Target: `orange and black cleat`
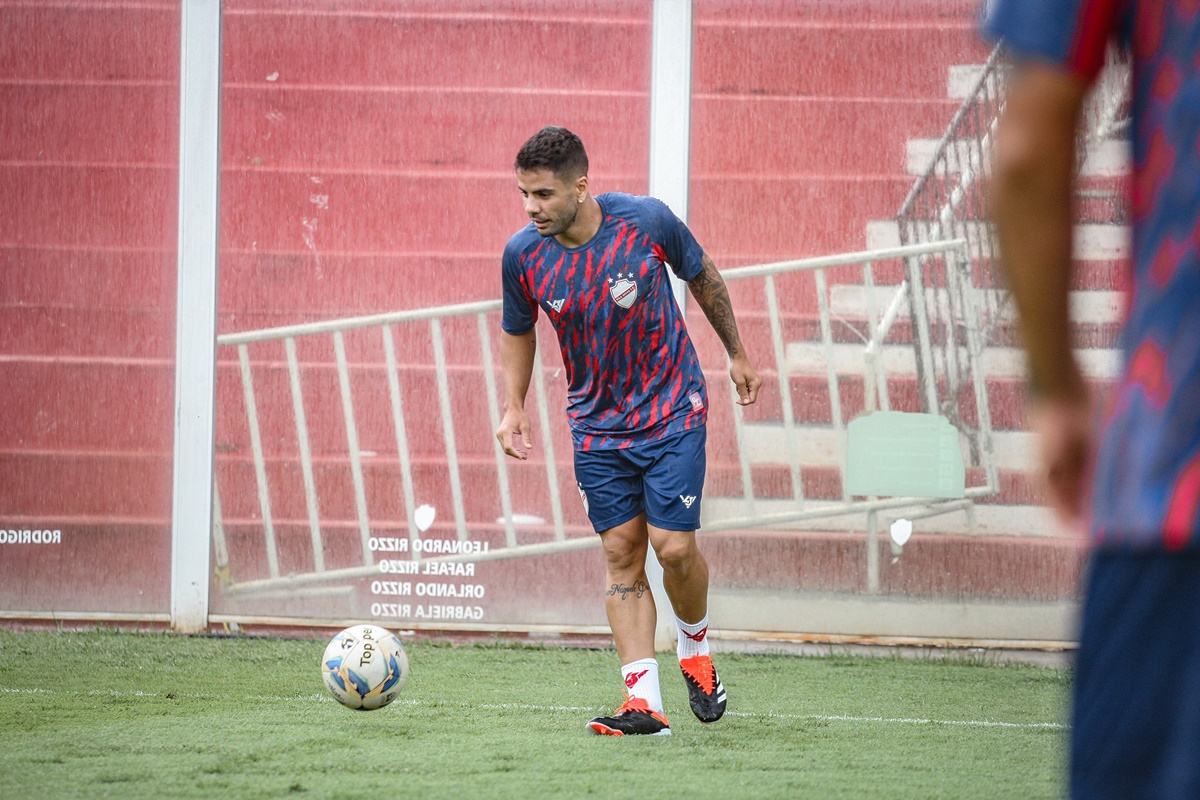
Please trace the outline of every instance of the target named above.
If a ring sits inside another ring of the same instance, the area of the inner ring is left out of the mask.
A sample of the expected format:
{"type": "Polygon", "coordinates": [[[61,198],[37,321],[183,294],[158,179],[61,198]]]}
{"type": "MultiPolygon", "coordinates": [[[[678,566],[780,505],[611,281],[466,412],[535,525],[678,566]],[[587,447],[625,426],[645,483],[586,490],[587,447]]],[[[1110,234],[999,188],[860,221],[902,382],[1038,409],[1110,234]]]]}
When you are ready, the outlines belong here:
{"type": "Polygon", "coordinates": [[[723,685],[712,663],[711,657],[707,655],[697,655],[681,660],[680,664],[688,690],[691,709],[697,718],[703,723],[715,722],[721,718],[726,711],[727,697],[723,685]]]}
{"type": "Polygon", "coordinates": [[[588,729],[597,734],[618,736],[637,735],[670,736],[671,732],[667,718],[662,714],[651,710],[644,699],[628,697],[623,705],[611,716],[594,717],[588,724],[588,729]]]}

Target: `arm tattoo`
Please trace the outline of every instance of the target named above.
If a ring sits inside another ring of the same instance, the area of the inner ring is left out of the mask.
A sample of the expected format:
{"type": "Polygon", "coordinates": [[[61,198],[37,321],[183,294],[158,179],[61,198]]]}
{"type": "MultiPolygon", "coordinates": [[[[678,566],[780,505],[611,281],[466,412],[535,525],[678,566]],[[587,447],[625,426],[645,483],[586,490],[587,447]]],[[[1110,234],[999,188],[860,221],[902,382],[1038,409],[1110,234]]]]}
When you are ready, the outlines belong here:
{"type": "Polygon", "coordinates": [[[638,580],[631,586],[627,586],[621,583],[613,584],[606,593],[606,596],[619,596],[623,602],[629,593],[634,593],[636,598],[640,598],[650,589],[646,581],[638,580]]]}
{"type": "Polygon", "coordinates": [[[741,344],[733,311],[725,283],[717,269],[707,254],[702,255],[703,270],[687,284],[691,293],[704,312],[711,325],[721,340],[728,354],[732,357],[742,350],[741,344]]]}

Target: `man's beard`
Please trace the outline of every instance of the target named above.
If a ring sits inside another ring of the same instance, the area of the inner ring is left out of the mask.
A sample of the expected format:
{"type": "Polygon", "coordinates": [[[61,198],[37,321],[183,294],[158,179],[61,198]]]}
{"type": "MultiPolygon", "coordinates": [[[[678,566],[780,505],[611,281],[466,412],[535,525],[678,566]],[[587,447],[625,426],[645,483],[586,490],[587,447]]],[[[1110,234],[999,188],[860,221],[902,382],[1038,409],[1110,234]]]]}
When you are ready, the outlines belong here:
{"type": "Polygon", "coordinates": [[[577,218],[578,210],[578,206],[571,206],[571,214],[569,219],[561,219],[551,220],[552,224],[544,231],[539,231],[543,238],[560,235],[570,228],[577,218]]]}

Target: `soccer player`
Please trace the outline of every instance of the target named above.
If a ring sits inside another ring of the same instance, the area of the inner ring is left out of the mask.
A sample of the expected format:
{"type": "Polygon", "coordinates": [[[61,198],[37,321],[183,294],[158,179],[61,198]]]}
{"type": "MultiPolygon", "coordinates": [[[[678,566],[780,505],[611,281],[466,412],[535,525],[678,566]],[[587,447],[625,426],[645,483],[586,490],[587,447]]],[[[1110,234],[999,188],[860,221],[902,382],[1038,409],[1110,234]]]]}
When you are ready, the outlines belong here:
{"type": "Polygon", "coordinates": [[[500,350],[506,393],[503,418],[496,434],[507,455],[523,460],[532,444],[530,420],[524,408],[536,350],[535,321],[544,312],[557,332],[568,384],[567,414],[573,437],[575,474],[584,508],[601,541],[606,564],[606,611],[620,661],[627,701],[612,715],[593,718],[588,729],[607,735],[670,735],[669,722],[664,714],[654,647],[656,609],[644,571],[648,544],[658,556],[679,632],[677,652],[694,714],[704,723],[717,721],[726,709],[726,692],[712,664],[708,639],[708,565],[696,542],[704,477],[708,398],[704,377],[666,273],[667,265],[683,280],[727,350],[740,405],[754,404],[761,382],[742,345],[723,278],[685,225],[660,200],[618,193],[590,194],[587,156],[580,138],[562,127],[545,127],[521,147],[513,164],[529,223],[509,240],[502,259],[503,315],[500,350]]]}
{"type": "Polygon", "coordinates": [[[1200,196],[1200,5],[1192,0],[994,0],[984,23],[985,33],[1003,40],[1017,60],[997,135],[993,189],[995,222],[1029,360],[1031,407],[1053,504],[1069,524],[1087,524],[1092,545],[1083,600],[1070,747],[1070,792],[1074,798],[1200,798],[1200,534],[1200,196]],[[1086,91],[1103,67],[1110,37],[1129,50],[1132,60],[1132,287],[1121,334],[1122,370],[1097,432],[1093,434],[1092,398],[1071,348],[1068,305],[1073,223],[1072,190],[1077,131],[1086,91]]]}

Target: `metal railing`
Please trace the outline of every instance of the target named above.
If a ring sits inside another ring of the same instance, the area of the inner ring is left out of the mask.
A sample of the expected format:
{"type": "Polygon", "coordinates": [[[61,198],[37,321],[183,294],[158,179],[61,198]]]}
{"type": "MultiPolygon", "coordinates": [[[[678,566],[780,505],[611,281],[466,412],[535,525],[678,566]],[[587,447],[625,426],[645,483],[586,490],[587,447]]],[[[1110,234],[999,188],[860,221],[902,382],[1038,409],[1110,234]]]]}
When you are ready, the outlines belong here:
{"type": "MultiPolygon", "coordinates": [[[[894,302],[900,302],[900,293],[907,293],[915,336],[924,410],[946,416],[971,440],[985,442],[986,406],[979,407],[979,431],[958,412],[958,399],[965,390],[977,392],[985,377],[969,367],[972,362],[961,357],[964,350],[979,353],[982,348],[1011,343],[1010,324],[1014,315],[999,272],[996,245],[988,217],[985,178],[991,162],[994,135],[1002,109],[1010,66],[1006,63],[1002,47],[995,48],[936,146],[928,168],[916,181],[895,216],[902,245],[957,239],[965,241],[970,267],[944,273],[951,283],[939,287],[925,259],[911,259],[904,284],[899,288],[894,302]],[[945,303],[912,302],[930,285],[944,290],[945,303]],[[961,327],[960,321],[970,319],[979,322],[973,329],[961,327]],[[962,312],[971,303],[977,307],[971,314],[962,312]]],[[[1111,48],[1105,69],[1085,104],[1078,149],[1079,167],[1106,142],[1120,135],[1127,128],[1129,63],[1116,48],[1111,48]]],[[[1114,203],[1119,203],[1118,194],[1109,189],[1083,191],[1114,203]]]]}
{"type": "MultiPolygon", "coordinates": [[[[592,547],[599,543],[580,511],[564,511],[559,458],[569,459],[563,416],[553,411],[545,364],[536,356],[531,397],[540,431],[538,457],[519,466],[526,484],[532,467],[545,483],[538,491],[526,488],[522,496],[537,495],[536,515],[514,513],[513,463],[490,434],[499,424],[499,395],[493,351],[500,301],[489,301],[220,335],[218,347],[236,349],[246,429],[241,445],[227,446],[221,461],[252,461],[254,500],[237,525],[261,528],[263,565],[256,570],[231,564],[221,498],[248,490],[233,479],[218,480],[214,538],[217,565],[225,592],[238,595],[321,593],[319,585],[379,574],[377,542],[385,530],[400,531],[406,558],[482,561],[592,547]],[[319,388],[307,388],[298,347],[331,340],[340,421],[326,414],[325,428],[344,427],[345,448],[325,444],[324,462],[334,461],[349,470],[353,512],[352,563],[333,567],[327,557],[328,531],[349,521],[325,519],[312,439],[315,433],[311,409],[323,400],[319,388]],[[493,538],[487,549],[423,554],[418,492],[414,485],[415,456],[409,414],[414,402],[406,371],[432,370],[442,451],[425,455],[446,475],[439,490],[449,498],[452,515],[432,537],[463,540],[485,533],[493,538]],[[289,529],[305,528],[311,557],[302,570],[282,568],[278,544],[280,520],[272,501],[289,491],[272,484],[274,474],[299,465],[303,518],[283,521],[289,529]],[[386,415],[395,452],[364,451],[359,435],[364,395],[379,412],[375,386],[386,386],[386,415]],[[266,379],[280,389],[268,398],[278,440],[279,416],[288,417],[286,438],[296,446],[263,445],[264,403],[255,386],[266,379]],[[375,482],[398,493],[403,523],[392,514],[381,520],[371,506],[389,502],[373,498],[363,465],[391,474],[375,482]],[[495,495],[495,505],[464,502],[464,459],[489,480],[473,494],[495,495]],[[464,404],[478,406],[477,390],[486,394],[487,424],[472,419],[474,435],[463,436],[464,404]],[[411,343],[428,341],[429,364],[414,356],[402,370],[396,341],[411,343]],[[450,374],[469,373],[472,381],[465,389],[451,384],[450,374]],[[346,340],[353,333],[359,357],[352,363],[346,340]],[[449,329],[457,364],[447,355],[449,329]],[[276,348],[252,359],[252,348],[276,348]],[[478,461],[483,451],[490,452],[491,467],[478,461]]],[[[913,508],[912,517],[969,509],[974,499],[997,491],[992,466],[985,484],[968,488],[965,500],[933,501],[921,498],[853,498],[842,487],[839,499],[805,497],[800,441],[820,434],[832,443],[837,468],[844,478],[846,427],[839,380],[860,375],[866,388],[866,411],[891,408],[883,350],[911,352],[905,336],[893,330],[904,304],[896,302],[881,312],[876,303],[876,266],[923,259],[953,274],[968,264],[962,239],[725,270],[724,279],[744,285],[761,280],[774,365],[762,364],[764,376],[774,374],[781,397],[781,419],[771,423],[771,438],[784,440],[791,490],[786,512],[757,509],[752,472],[755,462],[742,409],[732,403],[741,491],[739,508],[704,519],[704,531],[736,530],[856,514],[867,514],[870,545],[867,566],[871,590],[878,588],[877,515],[887,509],[913,508]],[[818,339],[807,342],[789,341],[777,281],[810,274],[817,290],[818,339]],[[797,419],[788,378],[804,370],[794,363],[797,348],[819,354],[831,415],[827,422],[797,419]]],[[[966,444],[971,451],[990,455],[986,423],[980,441],[966,444]]],[[[967,347],[962,355],[978,373],[979,348],[967,347]]],[[[986,385],[978,384],[978,406],[987,408],[986,385]]],[[[926,301],[944,304],[946,292],[936,290],[926,301]]],[[[978,324],[965,318],[955,323],[971,333],[978,324]]],[[[977,313],[968,296],[961,313],[977,313]]]]}

